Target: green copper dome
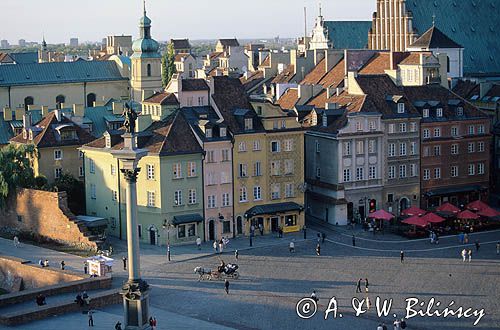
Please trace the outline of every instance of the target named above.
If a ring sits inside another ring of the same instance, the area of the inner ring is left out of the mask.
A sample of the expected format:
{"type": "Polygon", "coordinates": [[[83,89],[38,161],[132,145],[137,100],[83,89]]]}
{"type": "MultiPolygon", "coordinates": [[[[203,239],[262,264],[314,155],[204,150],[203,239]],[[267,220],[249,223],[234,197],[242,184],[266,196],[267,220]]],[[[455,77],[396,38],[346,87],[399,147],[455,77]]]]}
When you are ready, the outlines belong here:
{"type": "Polygon", "coordinates": [[[159,47],[159,46],[158,42],[153,39],[138,39],[133,42],[132,48],[135,54],[136,53],[158,53],[159,47]]]}
{"type": "Polygon", "coordinates": [[[147,27],[151,26],[151,20],[145,15],[142,17],[141,18],[139,23],[140,27],[147,27]]]}

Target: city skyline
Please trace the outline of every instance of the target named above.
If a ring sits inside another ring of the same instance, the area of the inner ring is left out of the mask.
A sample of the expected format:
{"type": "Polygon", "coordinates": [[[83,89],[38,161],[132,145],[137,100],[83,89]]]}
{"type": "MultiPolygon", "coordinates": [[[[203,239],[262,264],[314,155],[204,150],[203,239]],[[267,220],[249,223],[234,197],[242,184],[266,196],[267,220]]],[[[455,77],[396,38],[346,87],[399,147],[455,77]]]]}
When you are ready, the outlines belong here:
{"type": "MultiPolygon", "coordinates": [[[[167,40],[171,38],[214,39],[221,37],[235,37],[243,39],[280,37],[291,38],[303,35],[304,31],[303,7],[307,7],[307,27],[310,32],[318,12],[318,0],[297,0],[290,6],[286,0],[268,2],[261,0],[254,1],[254,6],[250,7],[227,0],[219,0],[217,7],[198,0],[190,7],[188,2],[175,3],[175,9],[170,9],[171,4],[160,0],[148,0],[147,5],[148,16],[153,20],[153,34],[157,40],[167,40]],[[250,30],[241,24],[241,15],[248,17],[248,27],[255,21],[253,17],[259,17],[261,24],[253,25],[250,30]],[[207,17],[211,17],[212,24],[194,24],[203,21],[207,17]],[[188,19],[180,14],[189,12],[188,19]],[[222,22],[217,17],[226,17],[222,22]]],[[[20,38],[29,41],[40,41],[44,36],[48,43],[68,43],[70,38],[77,37],[81,43],[101,41],[106,35],[131,35],[136,39],[138,21],[142,8],[142,1],[130,1],[125,5],[117,0],[109,0],[104,3],[90,0],[85,3],[70,3],[60,0],[53,1],[49,4],[31,0],[20,1],[6,0],[4,4],[5,22],[7,26],[16,26],[16,29],[1,34],[0,39],[6,39],[12,44],[16,44],[20,38]],[[24,12],[24,25],[18,25],[16,12],[24,12]],[[53,14],[55,11],[72,13],[77,12],[82,15],[71,14],[60,18],[53,14]],[[100,8],[100,12],[93,12],[92,8],[100,8]],[[92,22],[92,27],[87,23],[92,22]],[[65,28],[61,29],[61,23],[65,28]]],[[[362,20],[369,21],[375,8],[372,0],[356,0],[348,3],[337,1],[322,1],[323,15],[326,20],[362,20]]]]}

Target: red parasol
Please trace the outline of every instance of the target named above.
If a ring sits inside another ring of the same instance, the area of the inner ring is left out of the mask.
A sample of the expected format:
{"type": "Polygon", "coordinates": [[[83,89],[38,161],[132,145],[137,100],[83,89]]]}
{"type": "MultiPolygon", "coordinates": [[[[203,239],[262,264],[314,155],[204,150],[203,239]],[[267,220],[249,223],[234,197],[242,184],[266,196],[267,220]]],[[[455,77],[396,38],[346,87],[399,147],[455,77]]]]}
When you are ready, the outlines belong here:
{"type": "Polygon", "coordinates": [[[457,216],[458,219],[469,220],[474,220],[479,219],[479,217],[478,215],[474,213],[469,210],[465,210],[465,211],[460,212],[457,216]]]}
{"type": "Polygon", "coordinates": [[[415,206],[413,206],[411,207],[406,209],[401,212],[402,215],[411,216],[416,216],[414,215],[420,216],[425,214],[426,212],[426,211],[419,208],[415,206]]]}
{"type": "Polygon", "coordinates": [[[400,222],[411,225],[413,225],[421,227],[426,227],[428,223],[420,217],[416,216],[412,216],[412,217],[406,219],[400,222]]]}
{"type": "Polygon", "coordinates": [[[475,211],[480,211],[484,209],[490,207],[485,203],[479,200],[476,201],[472,202],[468,204],[466,208],[475,211]]]}
{"type": "Polygon", "coordinates": [[[433,223],[437,223],[444,222],[446,219],[439,216],[434,213],[430,212],[420,218],[427,222],[433,223]]]}
{"type": "Polygon", "coordinates": [[[437,208],[436,211],[446,213],[451,213],[456,214],[460,212],[460,209],[452,204],[448,202],[446,202],[437,208]]]}
{"type": "Polygon", "coordinates": [[[385,220],[385,221],[389,221],[396,216],[382,209],[380,210],[379,210],[369,214],[368,217],[368,218],[385,220]]]}
{"type": "Polygon", "coordinates": [[[490,207],[487,207],[478,212],[477,214],[484,217],[488,217],[491,218],[500,216],[500,212],[499,212],[494,209],[490,207]]]}

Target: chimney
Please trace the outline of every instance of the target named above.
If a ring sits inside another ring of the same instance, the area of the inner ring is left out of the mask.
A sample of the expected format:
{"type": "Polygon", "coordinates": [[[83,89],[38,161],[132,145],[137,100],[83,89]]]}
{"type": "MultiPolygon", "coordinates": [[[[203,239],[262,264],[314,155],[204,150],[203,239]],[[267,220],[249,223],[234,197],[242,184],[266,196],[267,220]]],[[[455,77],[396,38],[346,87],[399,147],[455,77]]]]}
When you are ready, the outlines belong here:
{"type": "Polygon", "coordinates": [[[31,118],[31,114],[29,113],[27,113],[23,115],[23,127],[27,129],[31,127],[32,125],[31,118]]]}
{"type": "Polygon", "coordinates": [[[25,114],[25,110],[24,107],[17,107],[15,110],[15,119],[18,120],[22,120],[23,115],[25,114]]]}
{"type": "Polygon", "coordinates": [[[112,104],[113,114],[120,115],[123,113],[124,109],[124,104],[121,102],[113,102],[112,104]]]}
{"type": "Polygon", "coordinates": [[[333,88],[331,87],[327,87],[326,91],[327,99],[331,98],[333,95],[333,88]]]}
{"type": "Polygon", "coordinates": [[[62,118],[61,119],[62,115],[62,111],[59,109],[55,109],[57,110],[54,110],[55,115],[58,122],[60,122],[62,118]]]}
{"type": "Polygon", "coordinates": [[[82,104],[74,104],[73,107],[73,115],[77,117],[83,117],[84,115],[84,105],[82,104]]]}
{"type": "Polygon", "coordinates": [[[3,110],[4,121],[11,121],[13,116],[12,115],[12,111],[10,107],[5,107],[3,110]]]}
{"type": "Polygon", "coordinates": [[[42,117],[48,116],[47,115],[49,111],[48,110],[48,106],[43,106],[41,107],[42,117]]]}

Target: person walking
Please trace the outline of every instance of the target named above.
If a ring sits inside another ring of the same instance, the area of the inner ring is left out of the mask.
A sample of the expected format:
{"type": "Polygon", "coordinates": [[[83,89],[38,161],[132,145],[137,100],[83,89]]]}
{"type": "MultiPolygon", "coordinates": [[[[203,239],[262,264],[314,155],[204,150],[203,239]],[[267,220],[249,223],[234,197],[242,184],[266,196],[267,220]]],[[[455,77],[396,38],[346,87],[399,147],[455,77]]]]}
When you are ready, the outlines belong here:
{"type": "Polygon", "coordinates": [[[466,262],[467,252],[468,251],[464,248],[461,253],[463,261],[464,262],[466,262]]]}
{"type": "Polygon", "coordinates": [[[63,259],[60,263],[61,270],[65,270],[65,263],[63,259]]]}
{"type": "Polygon", "coordinates": [[[294,241],[291,241],[289,245],[289,249],[290,253],[294,253],[295,252],[295,248],[294,241]]]}
{"type": "Polygon", "coordinates": [[[356,293],[360,293],[362,292],[361,288],[361,284],[362,280],[361,278],[357,281],[356,288],[356,293]]]}
{"type": "Polygon", "coordinates": [[[222,254],[223,252],[223,246],[224,244],[222,238],[219,240],[219,254],[222,254]]]}
{"type": "Polygon", "coordinates": [[[122,323],[118,321],[115,325],[115,330],[122,330],[121,324],[122,323]]]}
{"type": "Polygon", "coordinates": [[[395,319],[393,323],[394,329],[395,330],[401,330],[401,323],[399,319],[395,319]]]}
{"type": "Polygon", "coordinates": [[[317,303],[319,300],[319,298],[317,298],[316,292],[314,289],[311,295],[311,299],[312,299],[317,303]]]}
{"type": "Polygon", "coordinates": [[[127,259],[124,255],[122,258],[123,264],[123,270],[127,270],[127,259]]]}
{"type": "Polygon", "coordinates": [[[468,244],[469,240],[469,238],[467,233],[465,233],[464,236],[464,244],[468,244]]]}
{"type": "Polygon", "coordinates": [[[324,243],[326,238],[326,234],[323,232],[322,233],[322,243],[324,243]]]}
{"type": "Polygon", "coordinates": [[[239,254],[238,250],[235,250],[234,255],[236,260],[238,260],[239,254]]]}
{"type": "Polygon", "coordinates": [[[226,294],[229,294],[229,286],[230,284],[228,280],[226,279],[225,278],[224,286],[226,294]]]}
{"type": "Polygon", "coordinates": [[[13,241],[15,248],[18,248],[20,244],[19,242],[19,238],[16,236],[14,236],[13,241]]]}
{"type": "Polygon", "coordinates": [[[84,260],[83,265],[84,274],[88,274],[88,264],[86,260],[85,262],[84,260]]]}
{"type": "Polygon", "coordinates": [[[303,233],[303,238],[306,239],[307,235],[307,229],[305,225],[304,225],[302,229],[303,233]]]}
{"type": "Polygon", "coordinates": [[[94,325],[93,315],[93,311],[91,310],[89,310],[87,314],[88,316],[88,325],[89,327],[93,327],[94,325]]]}
{"type": "Polygon", "coordinates": [[[198,236],[196,240],[196,243],[198,250],[201,250],[201,238],[198,236]]]}
{"type": "Polygon", "coordinates": [[[403,263],[404,261],[404,251],[401,251],[400,254],[400,262],[403,263]]]}
{"type": "Polygon", "coordinates": [[[480,246],[479,240],[476,240],[475,242],[476,252],[479,252],[480,246]]]}
{"type": "Polygon", "coordinates": [[[472,249],[469,249],[468,252],[468,262],[471,262],[472,254],[472,249]]]}
{"type": "Polygon", "coordinates": [[[369,291],[369,282],[367,278],[365,278],[365,292],[368,293],[369,291]]]}
{"type": "Polygon", "coordinates": [[[316,247],[316,252],[317,256],[320,256],[321,252],[321,247],[319,243],[318,243],[316,247]]]}
{"type": "Polygon", "coordinates": [[[263,236],[264,231],[263,226],[260,222],[258,226],[261,236],[263,236]]]}
{"type": "Polygon", "coordinates": [[[356,236],[352,235],[352,246],[356,247],[354,246],[356,246],[356,242],[355,237],[356,236]]]}

